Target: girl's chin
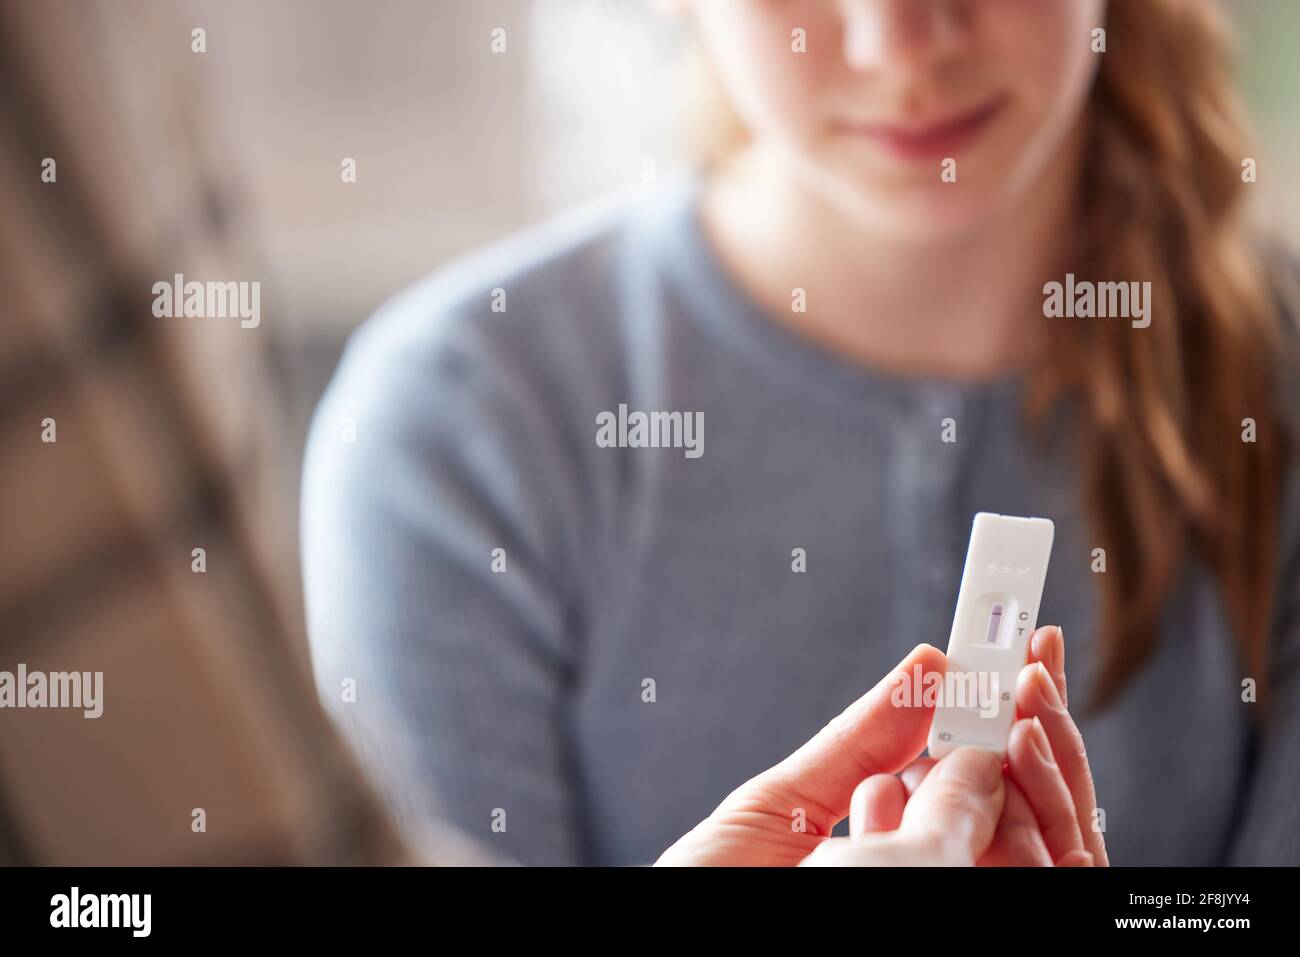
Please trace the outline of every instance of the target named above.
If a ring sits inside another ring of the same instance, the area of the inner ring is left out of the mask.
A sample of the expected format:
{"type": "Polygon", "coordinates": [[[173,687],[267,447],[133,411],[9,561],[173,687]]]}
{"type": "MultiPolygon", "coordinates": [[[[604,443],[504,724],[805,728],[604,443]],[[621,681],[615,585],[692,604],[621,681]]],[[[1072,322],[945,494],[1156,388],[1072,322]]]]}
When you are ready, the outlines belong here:
{"type": "Polygon", "coordinates": [[[993,217],[995,210],[991,195],[968,192],[963,195],[956,194],[951,187],[927,186],[882,192],[876,189],[859,191],[842,212],[872,233],[905,241],[932,243],[961,239],[977,232],[993,217]]]}

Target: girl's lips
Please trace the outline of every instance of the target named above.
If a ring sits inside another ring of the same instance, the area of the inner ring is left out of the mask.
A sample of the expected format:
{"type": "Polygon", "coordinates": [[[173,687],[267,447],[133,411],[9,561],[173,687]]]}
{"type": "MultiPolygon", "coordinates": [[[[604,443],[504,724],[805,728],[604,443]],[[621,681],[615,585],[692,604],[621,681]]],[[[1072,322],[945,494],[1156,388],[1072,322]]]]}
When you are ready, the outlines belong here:
{"type": "Polygon", "coordinates": [[[901,159],[913,161],[948,157],[972,141],[989,126],[994,118],[1005,107],[1006,97],[998,96],[980,106],[937,122],[921,126],[908,126],[892,124],[868,124],[840,121],[834,125],[838,132],[863,138],[875,143],[901,159]]]}

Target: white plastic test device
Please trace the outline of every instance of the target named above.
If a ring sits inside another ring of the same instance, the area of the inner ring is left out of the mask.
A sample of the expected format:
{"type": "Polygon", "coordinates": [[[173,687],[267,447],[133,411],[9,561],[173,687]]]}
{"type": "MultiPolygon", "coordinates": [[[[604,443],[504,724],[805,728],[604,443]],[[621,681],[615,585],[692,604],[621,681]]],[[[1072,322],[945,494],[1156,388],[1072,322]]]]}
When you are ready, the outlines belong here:
{"type": "Polygon", "coordinates": [[[1015,713],[1014,692],[1018,674],[1027,661],[1029,641],[1035,628],[1054,535],[1054,525],[1049,519],[1018,517],[982,512],[975,516],[947,651],[948,663],[943,691],[938,697],[928,742],[929,755],[938,758],[963,745],[1004,753],[1015,713]]]}

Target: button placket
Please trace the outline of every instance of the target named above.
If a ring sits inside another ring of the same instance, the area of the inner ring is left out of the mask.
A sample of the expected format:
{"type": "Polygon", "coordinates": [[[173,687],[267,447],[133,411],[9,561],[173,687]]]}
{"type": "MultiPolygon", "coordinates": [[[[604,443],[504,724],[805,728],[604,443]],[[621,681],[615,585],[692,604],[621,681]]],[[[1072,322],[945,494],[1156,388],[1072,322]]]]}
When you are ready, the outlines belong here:
{"type": "Polygon", "coordinates": [[[950,615],[955,586],[951,554],[951,528],[955,507],[954,494],[960,466],[958,450],[965,439],[962,429],[964,399],[956,389],[929,385],[917,388],[902,406],[890,476],[890,537],[900,555],[895,582],[894,620],[904,635],[901,644],[923,641],[942,643],[948,635],[935,632],[945,627],[940,620],[950,615]],[[956,443],[943,441],[945,418],[952,418],[956,424],[956,443]]]}
{"type": "Polygon", "coordinates": [[[924,555],[924,591],[927,609],[933,613],[935,622],[947,615],[960,571],[953,563],[953,530],[958,508],[956,494],[966,447],[973,439],[967,414],[968,404],[959,389],[946,385],[936,385],[926,389],[919,404],[932,431],[933,441],[926,444],[922,467],[931,478],[924,488],[926,497],[920,507],[919,552],[924,555]],[[945,441],[947,425],[953,426],[952,442],[945,441]]]}

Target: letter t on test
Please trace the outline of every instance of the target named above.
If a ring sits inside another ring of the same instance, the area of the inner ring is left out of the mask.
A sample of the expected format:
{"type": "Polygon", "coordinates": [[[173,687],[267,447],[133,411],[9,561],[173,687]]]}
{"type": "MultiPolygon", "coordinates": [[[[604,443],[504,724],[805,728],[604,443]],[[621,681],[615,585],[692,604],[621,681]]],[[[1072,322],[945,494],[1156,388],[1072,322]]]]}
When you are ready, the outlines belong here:
{"type": "Polygon", "coordinates": [[[1003,754],[1015,713],[1014,690],[1018,675],[1027,660],[1030,638],[1035,628],[1055,530],[1050,519],[1007,516],[984,512],[975,515],[947,653],[947,674],[987,674],[986,682],[945,681],[946,687],[995,687],[996,702],[940,701],[935,711],[928,742],[929,755],[938,758],[961,746],[973,746],[1003,754]]]}

